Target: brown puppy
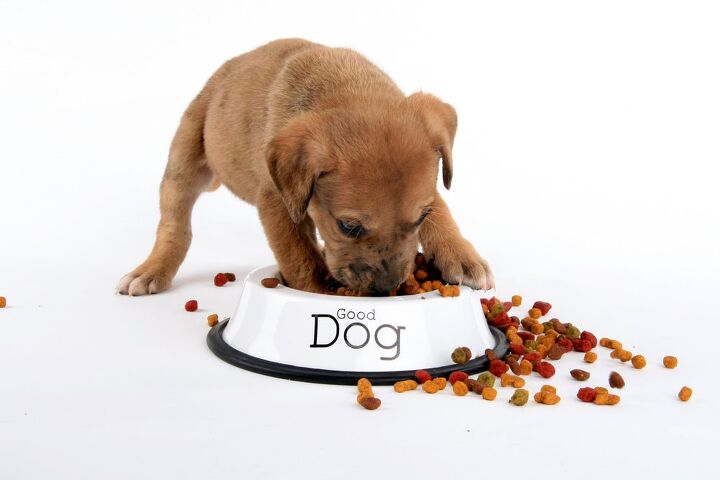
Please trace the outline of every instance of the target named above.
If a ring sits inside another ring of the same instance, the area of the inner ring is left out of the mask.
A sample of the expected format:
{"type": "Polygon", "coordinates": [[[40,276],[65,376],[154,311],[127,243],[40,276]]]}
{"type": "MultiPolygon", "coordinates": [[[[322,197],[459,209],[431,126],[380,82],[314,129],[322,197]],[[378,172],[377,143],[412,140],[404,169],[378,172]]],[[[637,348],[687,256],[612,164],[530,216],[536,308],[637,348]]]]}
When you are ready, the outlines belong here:
{"type": "Polygon", "coordinates": [[[419,242],[428,257],[433,257],[448,282],[466,284],[474,288],[489,289],[494,283],[489,266],[462,235],[435,186],[441,159],[444,186],[449,189],[453,173],[452,148],[457,121],[453,107],[423,92],[406,97],[386,74],[353,50],[330,48],[299,39],[278,40],[228,61],[213,76],[185,112],[172,144],[160,191],[161,216],[156,241],[147,260],[119,281],[118,292],[131,295],[155,294],[168,288],[187,252],[191,239],[190,212],[200,193],[223,184],[236,195],[255,206],[285,282],[294,288],[321,293],[328,272],[348,287],[361,290],[390,291],[408,276],[419,242]],[[324,241],[324,249],[317,244],[316,230],[324,241]]]}

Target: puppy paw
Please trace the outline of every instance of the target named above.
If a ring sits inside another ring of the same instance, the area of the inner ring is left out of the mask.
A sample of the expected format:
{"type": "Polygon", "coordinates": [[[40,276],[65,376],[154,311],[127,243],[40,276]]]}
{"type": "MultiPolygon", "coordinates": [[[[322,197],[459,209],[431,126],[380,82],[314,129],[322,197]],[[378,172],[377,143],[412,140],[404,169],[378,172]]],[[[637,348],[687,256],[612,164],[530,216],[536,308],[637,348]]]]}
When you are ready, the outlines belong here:
{"type": "Polygon", "coordinates": [[[170,287],[171,280],[168,276],[160,272],[145,271],[141,268],[139,268],[121,278],[116,288],[116,292],[120,294],[132,296],[138,296],[159,293],[170,287]]]}
{"type": "Polygon", "coordinates": [[[433,249],[429,249],[425,254],[430,258],[434,258],[434,263],[441,271],[445,281],[455,284],[463,284],[475,289],[487,290],[495,288],[494,277],[487,261],[479,255],[473,246],[464,237],[453,241],[447,241],[433,249]]]}

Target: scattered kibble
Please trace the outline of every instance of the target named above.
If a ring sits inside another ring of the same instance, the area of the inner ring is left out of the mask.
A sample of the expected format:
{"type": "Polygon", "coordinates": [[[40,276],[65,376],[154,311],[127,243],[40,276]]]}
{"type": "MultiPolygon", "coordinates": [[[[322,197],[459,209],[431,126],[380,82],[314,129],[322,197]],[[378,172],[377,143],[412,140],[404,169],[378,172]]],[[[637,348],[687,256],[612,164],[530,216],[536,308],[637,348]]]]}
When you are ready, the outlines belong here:
{"type": "Polygon", "coordinates": [[[225,272],[224,274],[230,282],[235,282],[236,280],[236,275],[233,273],[229,272],[225,272]]]}
{"type": "Polygon", "coordinates": [[[549,312],[552,307],[550,303],[541,301],[536,301],[533,306],[533,308],[536,308],[540,310],[542,316],[545,316],[549,312]]]}
{"type": "Polygon", "coordinates": [[[583,387],[578,390],[577,396],[581,401],[590,403],[594,401],[596,397],[597,393],[594,388],[588,387],[583,387]]]}
{"type": "Polygon", "coordinates": [[[535,369],[542,377],[547,378],[551,378],[555,373],[555,369],[553,365],[549,362],[541,361],[536,365],[535,369]]]}
{"type": "Polygon", "coordinates": [[[529,317],[536,320],[540,318],[542,315],[541,310],[538,308],[532,307],[534,308],[529,309],[528,313],[529,317]]]}
{"type": "Polygon", "coordinates": [[[447,380],[443,377],[437,377],[432,380],[432,382],[437,386],[438,390],[443,390],[445,389],[447,384],[447,380]]]}
{"type": "Polygon", "coordinates": [[[415,372],[415,376],[419,384],[423,384],[427,381],[428,381],[432,380],[432,376],[425,370],[418,370],[415,372]]]}
{"type": "Polygon", "coordinates": [[[208,326],[213,327],[218,324],[218,315],[216,314],[212,314],[207,317],[208,326]]]}
{"type": "Polygon", "coordinates": [[[630,361],[632,357],[632,353],[628,351],[621,348],[620,349],[616,349],[611,352],[611,358],[617,359],[623,362],[625,362],[630,361]]]}
{"type": "Polygon", "coordinates": [[[595,352],[589,351],[590,352],[586,352],[583,358],[586,363],[594,363],[597,359],[597,355],[595,352]]]}
{"type": "Polygon", "coordinates": [[[468,392],[469,390],[466,384],[462,381],[457,381],[452,386],[454,394],[460,396],[465,396],[468,392]]]}
{"type": "Polygon", "coordinates": [[[191,312],[195,312],[198,308],[198,304],[197,300],[190,300],[186,302],[184,307],[186,311],[191,312]]]}
{"type": "Polygon", "coordinates": [[[515,388],[522,388],[525,384],[525,380],[518,376],[513,375],[505,373],[500,378],[502,388],[503,387],[511,386],[515,388]]]}
{"type": "Polygon", "coordinates": [[[418,383],[410,378],[409,380],[399,381],[394,384],[394,388],[395,392],[401,393],[414,390],[418,387],[418,383]]]}
{"type": "Polygon", "coordinates": [[[494,401],[497,396],[497,391],[492,387],[485,387],[484,389],[483,387],[481,394],[482,398],[489,401],[494,401]]]}
{"type": "Polygon", "coordinates": [[[580,381],[584,381],[590,379],[590,373],[584,370],[580,369],[574,369],[570,371],[571,376],[576,380],[580,381]]]}
{"type": "Polygon", "coordinates": [[[440,295],[443,297],[456,297],[460,295],[460,287],[457,285],[441,285],[438,290],[440,295]]]}
{"type": "Polygon", "coordinates": [[[631,358],[631,361],[634,368],[639,369],[643,369],[646,365],[646,359],[641,355],[636,355],[631,358]]]}
{"type": "Polygon", "coordinates": [[[367,410],[374,410],[380,407],[381,403],[380,399],[376,398],[373,391],[371,382],[366,378],[360,378],[357,383],[358,394],[357,398],[357,402],[367,410]]]}
{"type": "Polygon", "coordinates": [[[480,386],[484,388],[487,387],[494,387],[496,379],[494,375],[489,372],[484,372],[478,375],[477,381],[480,386]]]}
{"type": "Polygon", "coordinates": [[[489,367],[489,372],[498,377],[507,372],[508,366],[504,361],[496,359],[497,360],[491,360],[489,367]]]}
{"type": "Polygon", "coordinates": [[[422,386],[423,391],[430,394],[434,394],[438,392],[440,390],[437,384],[431,380],[427,380],[429,381],[424,382],[422,386]]]}
{"type": "Polygon", "coordinates": [[[663,365],[667,368],[672,369],[676,368],[678,364],[678,360],[676,357],[672,356],[665,356],[663,359],[663,365]]]}
{"type": "Polygon", "coordinates": [[[454,385],[457,381],[463,382],[468,379],[468,374],[464,372],[460,371],[454,371],[449,375],[448,380],[451,384],[452,385],[454,385]]]}
{"type": "Polygon", "coordinates": [[[274,277],[271,277],[267,278],[263,278],[261,281],[262,286],[266,288],[273,288],[277,287],[280,283],[279,279],[274,277]]]}
{"type": "Polygon", "coordinates": [[[221,287],[225,285],[228,281],[228,278],[226,274],[222,273],[218,273],[214,278],[214,282],[215,286],[221,287]]]}
{"type": "Polygon", "coordinates": [[[517,388],[508,402],[516,406],[523,406],[528,403],[529,397],[529,393],[527,389],[517,388]]]}
{"type": "Polygon", "coordinates": [[[7,301],[5,297],[4,296],[0,296],[0,308],[5,308],[7,304],[7,301]]]}
{"type": "Polygon", "coordinates": [[[522,297],[519,295],[513,295],[511,298],[511,300],[512,306],[516,307],[521,306],[522,302],[522,297]]]}
{"type": "Polygon", "coordinates": [[[680,400],[684,402],[688,401],[691,397],[693,392],[692,393],[692,389],[686,386],[683,386],[681,390],[679,391],[678,396],[680,400]]]}
{"type": "Polygon", "coordinates": [[[472,359],[472,353],[468,347],[458,347],[452,352],[451,357],[452,361],[457,364],[463,364],[467,362],[472,359]]]}
{"type": "Polygon", "coordinates": [[[618,372],[614,371],[612,371],[609,376],[609,385],[613,388],[621,389],[625,386],[625,382],[623,378],[618,372]]]}
{"type": "Polygon", "coordinates": [[[542,389],[534,395],[534,400],[538,403],[549,405],[553,405],[557,404],[561,400],[559,396],[555,392],[548,389],[542,389]]]}

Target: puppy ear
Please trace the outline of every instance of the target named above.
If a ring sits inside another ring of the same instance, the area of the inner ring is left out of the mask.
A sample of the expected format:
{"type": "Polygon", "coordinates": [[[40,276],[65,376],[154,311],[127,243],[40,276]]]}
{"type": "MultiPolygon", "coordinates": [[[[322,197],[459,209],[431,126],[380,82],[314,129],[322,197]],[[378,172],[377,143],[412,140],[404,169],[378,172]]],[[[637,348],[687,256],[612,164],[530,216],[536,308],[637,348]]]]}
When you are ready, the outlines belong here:
{"type": "Polygon", "coordinates": [[[407,97],[410,103],[422,116],[424,122],[434,146],[442,158],[443,183],[446,189],[450,189],[453,173],[452,149],[457,127],[457,115],[453,107],[432,95],[421,92],[417,92],[407,97]]]}
{"type": "Polygon", "coordinates": [[[275,136],[266,147],[266,163],[271,177],[284,203],[293,222],[299,223],[304,219],[306,211],[314,190],[315,182],[321,173],[320,160],[322,153],[322,144],[319,140],[316,121],[307,114],[294,119],[275,136]]]}

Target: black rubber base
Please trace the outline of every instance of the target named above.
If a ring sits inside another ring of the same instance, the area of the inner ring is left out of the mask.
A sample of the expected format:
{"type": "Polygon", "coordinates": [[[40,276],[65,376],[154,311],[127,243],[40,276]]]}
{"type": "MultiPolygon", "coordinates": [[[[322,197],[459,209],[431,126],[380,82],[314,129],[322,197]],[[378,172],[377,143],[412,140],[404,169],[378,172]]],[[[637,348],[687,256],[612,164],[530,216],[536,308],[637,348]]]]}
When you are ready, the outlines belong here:
{"type": "MultiPolygon", "coordinates": [[[[398,381],[414,378],[415,370],[376,372],[354,372],[320,369],[289,365],[270,361],[248,355],[232,348],[223,340],[222,333],[229,320],[224,320],[213,327],[207,335],[207,343],[211,351],[221,359],[230,364],[260,374],[291,380],[316,383],[331,384],[354,385],[362,377],[368,378],[374,385],[391,385],[398,381]]],[[[489,362],[486,356],[482,355],[462,365],[454,364],[433,368],[424,368],[432,377],[441,376],[446,377],[453,371],[461,370],[469,374],[474,374],[488,369],[489,362]]],[[[508,350],[508,343],[504,334],[495,327],[489,326],[496,341],[496,346],[494,351],[498,358],[504,358],[508,350]]]]}

